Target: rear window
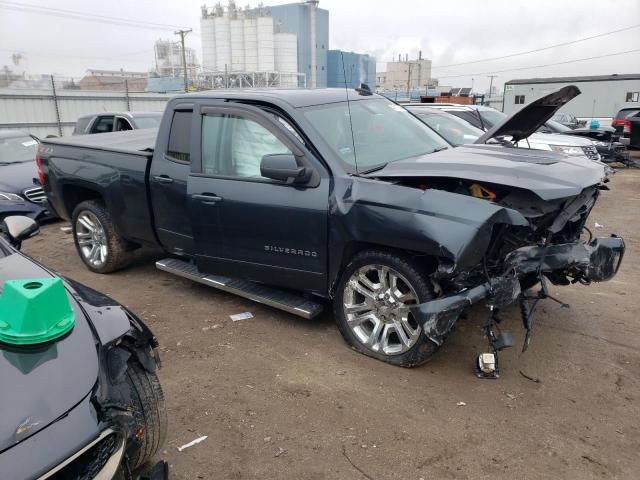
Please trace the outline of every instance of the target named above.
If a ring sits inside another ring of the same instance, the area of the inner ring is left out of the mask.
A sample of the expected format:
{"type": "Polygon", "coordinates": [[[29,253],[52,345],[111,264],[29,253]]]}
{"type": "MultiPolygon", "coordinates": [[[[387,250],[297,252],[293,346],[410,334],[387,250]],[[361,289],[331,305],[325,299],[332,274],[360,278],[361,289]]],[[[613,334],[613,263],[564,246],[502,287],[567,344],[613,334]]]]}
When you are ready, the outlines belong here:
{"type": "Polygon", "coordinates": [[[190,162],[190,146],[192,123],[192,111],[175,111],[173,115],[168,144],[167,155],[175,160],[186,163],[190,162]]]}
{"type": "Polygon", "coordinates": [[[620,110],[616,116],[616,119],[621,120],[636,116],[639,112],[640,114],[640,109],[622,109],[624,110],[620,110]]]}

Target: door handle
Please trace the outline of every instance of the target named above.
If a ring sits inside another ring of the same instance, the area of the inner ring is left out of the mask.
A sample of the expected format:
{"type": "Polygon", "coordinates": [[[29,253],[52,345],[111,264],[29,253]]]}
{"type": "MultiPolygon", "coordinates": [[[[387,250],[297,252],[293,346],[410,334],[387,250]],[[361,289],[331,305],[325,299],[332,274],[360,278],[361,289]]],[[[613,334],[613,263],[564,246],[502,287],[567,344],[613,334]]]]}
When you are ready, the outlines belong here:
{"type": "Polygon", "coordinates": [[[196,194],[192,195],[192,199],[200,201],[202,203],[212,205],[223,200],[222,197],[217,196],[213,194],[208,194],[204,193],[206,194],[196,194]]]}
{"type": "Polygon", "coordinates": [[[174,182],[174,180],[170,177],[166,175],[157,175],[152,177],[155,182],[162,184],[170,184],[174,182]]]}

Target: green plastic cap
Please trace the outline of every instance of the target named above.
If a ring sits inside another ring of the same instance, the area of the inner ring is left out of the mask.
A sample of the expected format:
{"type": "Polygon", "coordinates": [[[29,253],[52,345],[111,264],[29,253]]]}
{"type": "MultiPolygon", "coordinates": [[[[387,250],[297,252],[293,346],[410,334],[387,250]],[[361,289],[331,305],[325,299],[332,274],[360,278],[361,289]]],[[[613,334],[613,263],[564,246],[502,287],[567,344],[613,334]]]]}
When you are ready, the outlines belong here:
{"type": "Polygon", "coordinates": [[[4,283],[3,292],[0,298],[0,343],[21,346],[34,345],[53,341],[60,338],[69,332],[73,327],[75,322],[74,313],[66,293],[63,282],[60,278],[46,278],[44,279],[9,280],[4,283]]]}

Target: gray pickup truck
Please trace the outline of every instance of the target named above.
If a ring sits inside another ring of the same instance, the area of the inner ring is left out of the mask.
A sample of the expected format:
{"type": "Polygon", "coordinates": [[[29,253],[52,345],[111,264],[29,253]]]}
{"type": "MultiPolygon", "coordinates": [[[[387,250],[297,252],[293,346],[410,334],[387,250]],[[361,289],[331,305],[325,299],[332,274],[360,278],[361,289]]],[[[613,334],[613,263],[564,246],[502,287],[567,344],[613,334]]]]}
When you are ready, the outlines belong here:
{"type": "MultiPolygon", "coordinates": [[[[616,273],[625,248],[621,237],[581,239],[588,216],[603,188],[604,166],[551,152],[484,144],[455,148],[405,109],[366,90],[311,90],[217,91],[171,98],[158,131],[146,130],[42,141],[38,159],[48,198],[60,216],[72,222],[77,252],[90,270],[103,274],[125,267],[135,249],[144,245],[160,246],[169,256],[157,263],[157,268],[311,319],[330,301],[340,332],[353,348],[372,357],[401,366],[419,365],[433,356],[466,306],[482,300],[496,309],[519,301],[527,333],[533,322],[523,290],[542,282],[536,298],[547,298],[546,281],[562,284],[608,280],[616,273]]],[[[561,106],[577,94],[573,86],[540,99],[504,123],[499,134],[517,141],[532,133],[561,106]]],[[[493,349],[498,350],[510,342],[494,332],[491,320],[485,328],[493,349]]]]}

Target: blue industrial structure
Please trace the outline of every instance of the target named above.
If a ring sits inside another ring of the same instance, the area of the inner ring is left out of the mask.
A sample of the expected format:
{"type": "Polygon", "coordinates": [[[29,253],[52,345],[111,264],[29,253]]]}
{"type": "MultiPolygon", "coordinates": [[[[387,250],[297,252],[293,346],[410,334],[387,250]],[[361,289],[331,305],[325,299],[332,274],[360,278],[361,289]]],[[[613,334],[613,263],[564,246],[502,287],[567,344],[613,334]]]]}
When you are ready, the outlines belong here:
{"type": "Polygon", "coordinates": [[[318,8],[318,1],[312,1],[273,6],[268,7],[274,22],[275,32],[296,33],[298,41],[298,72],[306,74],[306,86],[311,87],[327,87],[327,54],[329,43],[329,10],[318,8]]]}
{"type": "Polygon", "coordinates": [[[376,75],[376,62],[375,58],[368,55],[338,50],[328,50],[328,64],[327,87],[338,87],[357,88],[360,84],[365,83],[373,90],[375,89],[376,75]]]}

